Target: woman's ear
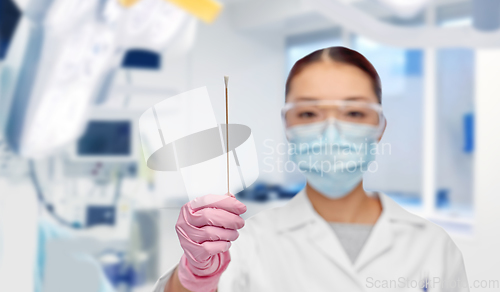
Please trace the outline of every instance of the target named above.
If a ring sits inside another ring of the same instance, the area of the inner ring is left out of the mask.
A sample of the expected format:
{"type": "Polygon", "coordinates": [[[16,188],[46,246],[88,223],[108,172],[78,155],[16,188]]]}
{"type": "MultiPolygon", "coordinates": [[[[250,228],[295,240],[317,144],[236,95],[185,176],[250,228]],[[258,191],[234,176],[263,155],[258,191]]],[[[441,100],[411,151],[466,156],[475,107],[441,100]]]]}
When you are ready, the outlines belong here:
{"type": "Polygon", "coordinates": [[[387,128],[387,119],[384,119],[384,124],[385,122],[384,127],[382,133],[381,132],[379,139],[378,137],[378,142],[380,142],[381,138],[382,140],[383,135],[385,132],[386,126],[387,128]]]}

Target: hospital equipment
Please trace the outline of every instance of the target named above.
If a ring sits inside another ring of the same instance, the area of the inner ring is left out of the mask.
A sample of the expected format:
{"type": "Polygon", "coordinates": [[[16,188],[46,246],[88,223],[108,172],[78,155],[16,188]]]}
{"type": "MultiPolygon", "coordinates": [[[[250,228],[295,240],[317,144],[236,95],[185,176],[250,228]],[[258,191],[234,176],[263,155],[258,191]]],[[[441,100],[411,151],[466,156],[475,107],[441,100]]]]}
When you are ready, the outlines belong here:
{"type": "Polygon", "coordinates": [[[207,23],[212,23],[217,17],[222,9],[222,5],[218,2],[213,0],[167,0],[181,7],[195,16],[200,19],[207,23]]]}
{"type": "MultiPolygon", "coordinates": [[[[183,40],[182,31],[192,36],[194,18],[177,6],[162,0],[145,0],[126,10],[115,1],[81,1],[77,0],[61,1],[55,0],[43,5],[28,4],[23,6],[23,16],[18,24],[5,61],[1,67],[0,126],[10,150],[21,157],[32,158],[42,158],[53,154],[57,150],[68,150],[63,163],[73,171],[68,172],[69,177],[75,174],[75,169],[99,182],[91,192],[99,192],[102,187],[112,181],[111,176],[115,176],[116,192],[120,191],[120,182],[123,177],[136,174],[138,148],[135,118],[128,116],[121,120],[104,114],[99,117],[89,114],[92,103],[101,102],[108,98],[115,71],[121,64],[121,60],[130,47],[146,49],[161,52],[176,39],[183,40]],[[122,143],[117,143],[110,138],[120,138],[122,143]],[[82,135],[82,139],[72,143],[82,135]]],[[[97,224],[113,224],[114,206],[99,207],[80,205],[86,211],[79,211],[74,214],[78,219],[67,220],[54,209],[49,194],[37,172],[35,163],[31,163],[29,173],[42,204],[59,222],[72,227],[91,226],[97,224]]]]}
{"type": "Polygon", "coordinates": [[[500,2],[496,1],[472,0],[472,6],[473,24],[476,29],[483,31],[491,32],[498,29],[500,26],[500,17],[499,13],[497,13],[500,9],[500,2]]]}
{"type": "Polygon", "coordinates": [[[72,144],[69,151],[69,158],[74,162],[136,162],[139,158],[140,149],[137,119],[138,114],[130,110],[100,110],[94,109],[93,113],[89,117],[87,126],[81,137],[72,144]]]}
{"type": "Polygon", "coordinates": [[[76,148],[77,153],[81,156],[86,157],[91,156],[106,157],[127,156],[132,153],[129,139],[126,139],[130,136],[131,126],[130,122],[126,121],[89,121],[87,127],[86,133],[80,138],[76,148]]]}
{"type": "Polygon", "coordinates": [[[44,188],[34,162],[30,160],[30,176],[34,185],[37,196],[40,203],[44,208],[58,223],[71,228],[79,229],[91,227],[98,225],[116,225],[117,206],[123,178],[126,174],[119,171],[116,173],[117,177],[112,181],[104,182],[104,184],[113,186],[111,193],[101,186],[99,181],[94,181],[94,186],[89,189],[86,197],[82,197],[78,194],[66,194],[65,196],[72,199],[68,200],[60,199],[54,202],[53,194],[49,193],[50,188],[44,188]],[[92,203],[96,196],[95,192],[99,190],[100,187],[102,191],[102,194],[97,193],[100,202],[96,203],[92,203]]]}
{"type": "MultiPolygon", "coordinates": [[[[84,286],[95,281],[99,266],[92,259],[87,245],[75,252],[71,241],[63,249],[53,248],[46,253],[40,240],[37,250],[36,237],[44,239],[41,228],[27,228],[27,225],[39,223],[39,216],[50,215],[58,228],[77,227],[79,235],[86,233],[89,237],[127,240],[128,221],[133,210],[120,193],[129,193],[135,190],[125,188],[128,179],[138,174],[135,124],[135,118],[129,117],[124,120],[95,120],[89,112],[98,97],[108,98],[109,94],[98,95],[121,64],[121,59],[130,47],[141,48],[161,53],[176,40],[183,42],[177,49],[183,51],[189,49],[196,31],[196,20],[180,8],[164,0],[143,0],[145,4],[125,9],[117,5],[118,1],[82,0],[51,0],[47,1],[21,1],[22,17],[18,22],[6,56],[0,67],[0,138],[1,142],[0,165],[1,186],[0,199],[13,212],[1,212],[1,228],[0,291],[38,291],[44,284],[47,291],[68,291],[61,288],[61,268],[78,277],[70,289],[92,291],[84,286]],[[125,140],[121,148],[101,147],[92,142],[110,142],[105,135],[110,133],[125,140]],[[22,189],[17,186],[6,188],[4,182],[5,175],[10,180],[32,179],[35,190],[31,184],[21,183],[22,189]],[[37,257],[46,259],[46,265],[37,266],[36,274],[45,276],[34,283],[31,278],[37,257]],[[71,262],[57,262],[62,253],[66,260],[73,256],[86,260],[71,262]],[[87,268],[86,273],[79,274],[74,266],[87,268]],[[31,158],[37,158],[28,169],[26,161],[31,158]],[[97,235],[91,233],[101,228],[107,231],[97,235]],[[52,169],[61,170],[60,176],[53,175],[52,169]],[[22,266],[22,272],[15,269],[16,264],[22,266]],[[81,184],[91,187],[82,189],[81,184]]],[[[103,277],[99,277],[102,283],[107,283],[103,277]]]]}
{"type": "Polygon", "coordinates": [[[123,180],[137,176],[139,151],[137,127],[135,122],[138,114],[132,111],[95,110],[89,118],[88,125],[83,135],[71,145],[62,154],[52,157],[47,163],[31,161],[29,163],[29,175],[35,187],[38,199],[48,212],[61,224],[78,229],[100,225],[115,226],[118,215],[117,205],[123,191],[122,186],[123,180]],[[57,185],[65,186],[64,194],[59,193],[57,185]],[[62,175],[64,183],[60,182],[62,175]],[[42,176],[41,172],[47,174],[42,176]]]}
{"type": "Polygon", "coordinates": [[[27,5],[12,42],[5,62],[2,67],[2,83],[2,118],[0,126],[6,128],[6,138],[12,150],[23,157],[40,158],[66,146],[82,134],[85,128],[90,105],[96,101],[103,88],[109,84],[109,80],[120,65],[125,52],[131,47],[162,51],[176,39],[183,37],[181,31],[192,34],[192,23],[196,20],[177,6],[162,0],[143,0],[126,10],[115,1],[108,1],[104,4],[97,0],[83,1],[75,0],[51,1],[49,5],[27,5]]]}
{"type": "MultiPolygon", "coordinates": [[[[13,80],[16,84],[11,96],[12,102],[7,128],[7,138],[13,150],[25,157],[42,157],[59,148],[77,137],[83,129],[89,105],[95,95],[94,90],[100,86],[103,75],[113,63],[116,56],[116,43],[112,29],[100,21],[95,1],[90,1],[81,7],[67,6],[65,11],[60,11],[61,6],[56,4],[44,8],[47,17],[24,20],[29,42],[22,64],[19,68],[19,78],[13,80]],[[62,12],[69,12],[63,16],[62,12]]],[[[25,36],[21,33],[16,33],[15,38],[25,36]]],[[[17,49],[13,46],[9,51],[17,49]]]]}

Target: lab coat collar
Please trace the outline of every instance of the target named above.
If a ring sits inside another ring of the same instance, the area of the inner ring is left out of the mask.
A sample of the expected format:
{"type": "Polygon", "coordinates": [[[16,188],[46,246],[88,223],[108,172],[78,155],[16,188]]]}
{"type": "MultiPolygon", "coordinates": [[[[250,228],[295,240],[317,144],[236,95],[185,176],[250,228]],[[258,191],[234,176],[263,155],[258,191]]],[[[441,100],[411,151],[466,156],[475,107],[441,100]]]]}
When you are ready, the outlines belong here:
{"type": "MultiPolygon", "coordinates": [[[[280,211],[283,213],[282,216],[278,216],[276,225],[278,232],[283,232],[304,226],[308,223],[318,220],[324,220],[314,209],[306,193],[304,188],[289,201],[280,211]]],[[[392,223],[398,222],[407,223],[418,226],[424,226],[424,221],[423,219],[408,212],[386,195],[382,193],[376,193],[375,195],[379,197],[382,207],[382,213],[377,223],[384,221],[392,223]]]]}
{"type": "Polygon", "coordinates": [[[277,216],[277,224],[276,224],[278,232],[283,232],[295,229],[308,224],[314,221],[322,218],[317,214],[308,198],[304,188],[298,193],[282,208],[279,210],[283,213],[281,216],[277,216]]]}
{"type": "Polygon", "coordinates": [[[384,195],[378,195],[382,205],[382,212],[374,226],[357,259],[354,265],[358,271],[375,259],[392,248],[394,239],[394,235],[391,221],[391,217],[395,215],[394,212],[395,205],[390,204],[391,199],[384,195]]]}
{"type": "Polygon", "coordinates": [[[311,240],[312,245],[317,247],[327,257],[338,264],[348,275],[359,282],[358,276],[358,272],[375,259],[391,249],[394,239],[395,234],[394,224],[397,222],[422,225],[423,223],[422,219],[409,213],[401,207],[385,194],[379,193],[377,195],[380,199],[383,210],[362,250],[354,264],[350,260],[344,250],[340,242],[333,231],[328,233],[331,229],[327,222],[315,211],[304,189],[295,196],[281,211],[285,213],[277,217],[277,224],[278,232],[292,232],[297,229],[306,228],[311,240]]]}
{"type": "Polygon", "coordinates": [[[333,231],[328,224],[314,209],[304,189],[289,201],[287,205],[279,210],[284,213],[278,215],[276,218],[278,233],[299,232],[301,237],[306,238],[311,245],[311,247],[316,249],[328,259],[335,263],[344,271],[346,275],[350,277],[357,283],[361,283],[358,278],[355,268],[345,252],[343,252],[343,247],[333,231]]]}
{"type": "Polygon", "coordinates": [[[382,213],[375,224],[367,241],[361,251],[354,265],[355,268],[358,272],[375,259],[391,249],[394,242],[395,234],[397,232],[396,225],[404,224],[405,225],[409,224],[410,225],[417,228],[421,228],[425,226],[425,222],[424,219],[410,213],[404,209],[388,196],[382,193],[375,194],[379,197],[382,207],[382,213]]]}

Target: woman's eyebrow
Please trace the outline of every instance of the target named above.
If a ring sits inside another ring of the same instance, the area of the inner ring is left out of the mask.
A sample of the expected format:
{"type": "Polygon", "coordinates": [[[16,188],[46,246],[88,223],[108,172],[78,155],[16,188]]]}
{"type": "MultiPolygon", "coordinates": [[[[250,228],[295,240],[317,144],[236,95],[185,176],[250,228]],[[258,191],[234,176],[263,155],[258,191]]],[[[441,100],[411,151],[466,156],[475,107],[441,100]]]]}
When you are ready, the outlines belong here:
{"type": "Polygon", "coordinates": [[[305,97],[299,97],[295,99],[298,101],[310,101],[321,100],[317,98],[304,96],[305,97]]]}
{"type": "Polygon", "coordinates": [[[360,96],[351,96],[353,97],[348,97],[342,100],[360,100],[365,101],[370,99],[368,97],[360,96]]]}

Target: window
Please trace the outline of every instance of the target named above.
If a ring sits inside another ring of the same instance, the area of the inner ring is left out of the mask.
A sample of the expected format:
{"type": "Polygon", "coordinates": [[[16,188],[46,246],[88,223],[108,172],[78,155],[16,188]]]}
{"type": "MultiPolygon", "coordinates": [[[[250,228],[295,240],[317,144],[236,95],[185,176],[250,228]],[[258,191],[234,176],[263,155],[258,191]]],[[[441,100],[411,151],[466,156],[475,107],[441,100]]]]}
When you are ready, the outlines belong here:
{"type": "Polygon", "coordinates": [[[438,212],[444,212],[451,215],[470,216],[472,212],[473,176],[474,127],[474,53],[473,49],[455,48],[437,50],[437,91],[436,160],[436,206],[438,212]]]}
{"type": "Polygon", "coordinates": [[[420,208],[422,201],[422,122],[423,90],[423,51],[419,49],[404,49],[385,46],[360,36],[354,36],[352,40],[352,48],[364,55],[374,65],[380,76],[382,84],[382,101],[388,124],[383,138],[379,144],[379,154],[376,162],[378,167],[377,171],[365,174],[365,189],[380,191],[385,193],[401,204],[410,207],[420,208]]]}

